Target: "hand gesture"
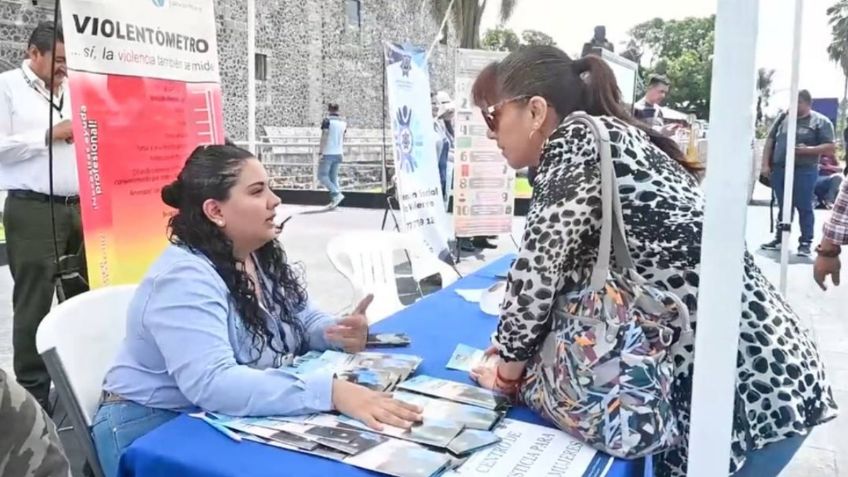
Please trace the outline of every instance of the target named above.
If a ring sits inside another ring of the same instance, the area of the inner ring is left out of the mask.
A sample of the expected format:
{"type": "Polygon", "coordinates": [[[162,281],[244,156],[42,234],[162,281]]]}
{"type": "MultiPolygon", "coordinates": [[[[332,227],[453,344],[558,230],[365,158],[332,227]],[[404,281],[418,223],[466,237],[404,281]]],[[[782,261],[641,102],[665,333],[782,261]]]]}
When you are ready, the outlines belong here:
{"type": "Polygon", "coordinates": [[[345,415],[360,421],[377,431],[382,431],[384,428],[383,424],[406,429],[410,428],[414,423],[422,421],[422,409],[417,406],[392,398],[391,394],[373,391],[362,386],[342,380],[338,379],[333,381],[332,400],[335,409],[345,415]]]}
{"type": "Polygon", "coordinates": [[[840,282],[840,275],[841,263],[839,257],[827,257],[820,255],[818,255],[815,261],[813,272],[815,281],[823,291],[827,289],[826,284],[827,278],[829,275],[834,286],[839,286],[840,282]]]}
{"type": "Polygon", "coordinates": [[[680,125],[675,123],[672,123],[665,125],[660,128],[660,133],[665,136],[672,136],[679,127],[680,129],[680,125]]]}
{"type": "Polygon", "coordinates": [[[72,125],[70,120],[65,120],[58,123],[53,126],[52,135],[52,141],[64,141],[70,143],[73,141],[73,134],[72,125]]]}
{"type": "Polygon", "coordinates": [[[373,300],[374,296],[369,293],[357,306],[351,314],[338,321],[335,325],[328,327],[325,331],[325,338],[331,343],[349,353],[355,353],[363,351],[366,345],[368,332],[368,321],[366,315],[367,308],[373,300]]]}

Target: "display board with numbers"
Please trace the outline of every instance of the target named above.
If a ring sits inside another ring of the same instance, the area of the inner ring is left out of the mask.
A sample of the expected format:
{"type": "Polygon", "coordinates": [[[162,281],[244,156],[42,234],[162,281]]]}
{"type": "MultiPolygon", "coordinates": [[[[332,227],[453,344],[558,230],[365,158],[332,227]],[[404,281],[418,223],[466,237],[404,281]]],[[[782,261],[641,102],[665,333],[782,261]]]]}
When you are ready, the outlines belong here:
{"type": "Polygon", "coordinates": [[[454,172],[454,206],[453,210],[455,234],[458,238],[511,233],[514,208],[515,171],[509,167],[495,142],[487,138],[487,127],[479,108],[474,106],[471,97],[471,89],[474,81],[482,69],[491,62],[503,59],[507,53],[459,49],[457,53],[456,92],[455,159],[454,172]]]}

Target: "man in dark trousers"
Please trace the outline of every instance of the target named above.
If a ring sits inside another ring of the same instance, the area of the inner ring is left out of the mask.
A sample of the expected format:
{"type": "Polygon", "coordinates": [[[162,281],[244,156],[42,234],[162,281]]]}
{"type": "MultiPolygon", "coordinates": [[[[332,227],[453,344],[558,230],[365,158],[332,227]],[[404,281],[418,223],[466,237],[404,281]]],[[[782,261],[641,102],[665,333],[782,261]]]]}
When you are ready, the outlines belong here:
{"type": "Polygon", "coordinates": [[[79,185],[72,133],[70,99],[65,85],[66,73],[65,52],[61,30],[56,32],[58,40],[54,48],[54,28],[51,22],[42,22],[34,29],[28,42],[27,57],[19,68],[0,74],[0,189],[8,191],[3,217],[10,270],[14,282],[13,295],[13,363],[17,381],[46,407],[51,381],[45,366],[36,349],[35,339],[38,326],[51,307],[55,292],[56,250],[60,256],[83,255],[83,238],[79,205],[79,185]],[[51,146],[53,154],[53,183],[50,184],[48,152],[51,146]],[[48,108],[53,108],[54,127],[50,133],[48,108]],[[55,215],[55,242],[51,217],[51,201],[55,215]],[[51,64],[55,56],[55,67],[51,64]]]}
{"type": "MultiPolygon", "coordinates": [[[[785,213],[792,215],[793,208],[798,211],[801,233],[797,255],[809,258],[812,254],[811,246],[814,238],[815,219],[814,212],[814,192],[817,179],[819,175],[818,170],[821,155],[835,155],[834,132],[833,125],[827,117],[811,109],[812,99],[809,91],[801,90],[798,95],[798,114],[796,136],[793,194],[793,203],[785,208],[783,203],[785,171],[786,167],[788,119],[785,114],[776,120],[769,133],[763,152],[762,175],[770,177],[779,208],[779,222],[785,213]]],[[[781,250],[782,231],[777,230],[775,239],[761,246],[763,250],[781,250]]]]}

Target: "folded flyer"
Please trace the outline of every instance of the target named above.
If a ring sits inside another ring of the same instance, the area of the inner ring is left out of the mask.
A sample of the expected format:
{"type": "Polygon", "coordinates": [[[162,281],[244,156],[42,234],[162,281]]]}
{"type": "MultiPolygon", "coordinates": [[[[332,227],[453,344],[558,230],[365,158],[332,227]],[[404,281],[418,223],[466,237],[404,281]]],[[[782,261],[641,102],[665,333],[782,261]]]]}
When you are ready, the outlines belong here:
{"type": "Polygon", "coordinates": [[[384,442],[385,438],[374,433],[364,431],[351,428],[342,428],[306,423],[289,422],[275,419],[240,417],[236,417],[214,414],[212,417],[221,424],[234,430],[283,443],[304,450],[313,450],[319,445],[350,455],[354,455],[374,447],[384,442]]]}
{"type": "Polygon", "coordinates": [[[460,465],[467,459],[452,458],[449,454],[433,451],[420,444],[364,431],[339,421],[338,416],[327,414],[317,414],[302,416],[263,418],[243,418],[207,413],[209,417],[226,426],[243,434],[249,440],[280,448],[331,459],[368,470],[375,471],[395,477],[434,477],[460,465]]]}
{"type": "Polygon", "coordinates": [[[449,451],[456,455],[466,455],[488,446],[498,443],[501,439],[495,432],[471,429],[466,429],[456,437],[448,446],[449,451]]]}
{"type": "Polygon", "coordinates": [[[477,349],[463,344],[458,344],[445,368],[468,372],[479,366],[486,366],[495,362],[494,357],[486,356],[484,350],[477,349]]]}
{"type": "Polygon", "coordinates": [[[398,389],[427,395],[481,407],[492,410],[506,407],[509,403],[506,397],[482,388],[470,385],[428,376],[418,376],[398,384],[398,389]]]}
{"type": "Polygon", "coordinates": [[[345,462],[352,465],[397,477],[430,477],[438,475],[451,466],[453,460],[445,454],[429,450],[422,445],[407,441],[395,439],[391,439],[383,444],[368,451],[352,457],[346,458],[345,462]]]}
{"type": "Polygon", "coordinates": [[[452,421],[468,429],[489,430],[502,418],[504,413],[475,406],[404,391],[394,391],[393,398],[418,406],[423,409],[423,415],[425,419],[447,420],[452,421]]]}
{"type": "Polygon", "coordinates": [[[602,477],[607,474],[614,461],[612,457],[598,452],[587,445],[556,429],[505,418],[493,432],[502,440],[496,444],[473,454],[463,465],[442,475],[452,477],[509,477],[518,475],[529,476],[587,477],[602,477]]]}
{"type": "MultiPolygon", "coordinates": [[[[417,423],[408,429],[383,424],[383,431],[373,431],[387,436],[394,437],[440,448],[447,448],[450,443],[462,432],[463,426],[452,421],[436,419],[427,419],[426,416],[423,422],[417,423]]],[[[340,423],[366,430],[371,430],[367,425],[355,419],[345,416],[338,417],[340,423]]]]}
{"type": "Polygon", "coordinates": [[[338,461],[343,461],[347,456],[347,454],[323,447],[319,446],[311,450],[300,449],[272,439],[267,439],[254,434],[250,434],[242,433],[244,439],[287,450],[299,452],[338,461]]]}
{"type": "Polygon", "coordinates": [[[388,353],[365,352],[354,354],[350,354],[331,350],[323,352],[311,351],[295,359],[292,365],[286,370],[296,375],[308,374],[318,371],[334,371],[341,378],[370,388],[379,391],[393,390],[397,383],[406,379],[415,372],[422,361],[421,357],[412,355],[388,353]]]}

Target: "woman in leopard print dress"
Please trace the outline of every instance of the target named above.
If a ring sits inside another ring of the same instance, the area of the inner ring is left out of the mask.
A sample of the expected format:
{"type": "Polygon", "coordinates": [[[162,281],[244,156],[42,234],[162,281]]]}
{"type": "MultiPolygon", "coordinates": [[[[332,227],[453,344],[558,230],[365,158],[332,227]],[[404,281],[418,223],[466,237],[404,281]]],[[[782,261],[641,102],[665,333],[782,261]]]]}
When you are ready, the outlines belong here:
{"type": "MultiPolygon", "coordinates": [[[[491,133],[512,167],[539,166],[520,255],[511,270],[493,350],[501,357],[496,367],[475,369],[471,375],[483,386],[514,393],[525,373],[525,363],[537,353],[550,328],[550,313],[556,298],[585,282],[595,263],[599,241],[601,207],[598,144],[585,126],[561,121],[571,112],[582,110],[598,117],[610,132],[612,153],[630,250],[638,272],[656,287],[678,294],[696,320],[704,199],[697,181],[698,165],[689,163],[673,142],[635,120],[620,106],[620,96],[611,69],[599,58],[592,56],[574,60],[554,47],[527,47],[484,69],[474,86],[475,103],[482,107],[491,133]]],[[[730,475],[766,477],[780,473],[812,427],[836,417],[836,407],[817,349],[793,311],[746,253],[745,264],[730,475]]],[[[686,344],[674,354],[675,372],[672,403],[682,436],[688,437],[693,348],[686,344]]],[[[688,449],[683,445],[654,457],[656,476],[684,476],[688,449]]]]}

